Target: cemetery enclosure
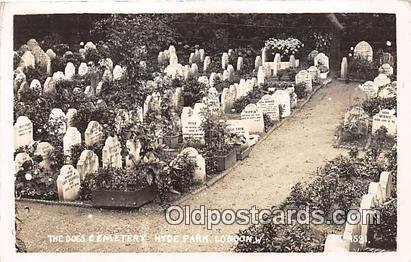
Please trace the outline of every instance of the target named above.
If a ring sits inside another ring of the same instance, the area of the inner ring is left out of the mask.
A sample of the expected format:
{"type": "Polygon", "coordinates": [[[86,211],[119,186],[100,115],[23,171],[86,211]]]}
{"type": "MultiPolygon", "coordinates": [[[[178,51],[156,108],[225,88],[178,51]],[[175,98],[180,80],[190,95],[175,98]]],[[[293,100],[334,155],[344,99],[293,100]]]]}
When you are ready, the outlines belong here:
{"type": "MultiPolygon", "coordinates": [[[[222,180],[215,184],[210,188],[184,201],[181,205],[190,205],[195,208],[202,204],[207,207],[220,209],[227,208],[246,208],[257,204],[257,208],[267,208],[282,201],[288,194],[291,187],[297,182],[313,180],[310,173],[327,160],[331,159],[346,150],[331,147],[335,127],[339,122],[346,109],[350,104],[350,97],[362,95],[355,84],[346,85],[340,82],[332,82],[325,88],[318,91],[306,105],[303,109],[271,134],[265,141],[255,147],[250,157],[235,168],[222,180]]],[[[173,244],[148,242],[127,245],[119,243],[48,243],[47,234],[54,234],[58,228],[58,234],[89,234],[97,232],[104,234],[119,232],[128,232],[132,234],[140,234],[145,233],[151,240],[155,234],[206,234],[212,236],[237,233],[239,227],[219,225],[212,231],[205,230],[200,226],[171,226],[166,224],[162,212],[158,210],[152,210],[152,206],[143,207],[140,211],[127,212],[105,211],[99,211],[94,209],[36,204],[21,202],[16,204],[24,222],[21,235],[30,251],[67,252],[75,250],[80,251],[146,252],[199,251],[229,251],[232,246],[226,243],[204,244],[193,243],[173,244]],[[27,205],[30,209],[29,213],[24,209],[27,205]],[[36,237],[32,238],[33,233],[36,237]]]]}

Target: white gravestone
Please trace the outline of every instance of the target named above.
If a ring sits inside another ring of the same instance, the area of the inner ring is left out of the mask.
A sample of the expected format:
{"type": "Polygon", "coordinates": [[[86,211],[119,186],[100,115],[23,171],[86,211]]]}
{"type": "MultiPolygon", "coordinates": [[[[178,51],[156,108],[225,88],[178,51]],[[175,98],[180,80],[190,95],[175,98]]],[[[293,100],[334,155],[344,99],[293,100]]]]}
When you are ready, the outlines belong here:
{"type": "Polygon", "coordinates": [[[81,181],[79,173],[72,165],[65,165],[60,169],[60,173],[57,179],[57,184],[58,196],[60,201],[73,201],[79,198],[80,185],[81,181]]]}
{"type": "Polygon", "coordinates": [[[77,113],[77,109],[73,108],[69,108],[66,114],[67,126],[67,127],[71,127],[74,126],[74,118],[76,117],[77,113]]]}
{"type": "Polygon", "coordinates": [[[15,157],[14,161],[15,169],[15,173],[17,173],[22,169],[23,165],[26,161],[31,161],[32,163],[32,160],[28,154],[26,153],[18,153],[15,157]]]}
{"type": "Polygon", "coordinates": [[[40,81],[36,79],[33,79],[31,83],[30,84],[30,89],[35,90],[39,92],[42,91],[42,87],[40,81]]]}
{"type": "Polygon", "coordinates": [[[374,79],[374,83],[377,87],[378,88],[379,88],[383,86],[387,85],[391,83],[391,80],[387,77],[388,76],[384,74],[380,74],[375,78],[374,79]]]}
{"type": "Polygon", "coordinates": [[[257,106],[262,112],[266,114],[274,121],[279,121],[279,107],[278,102],[277,104],[273,95],[266,94],[257,102],[257,106]]]}
{"type": "Polygon", "coordinates": [[[67,155],[71,155],[71,148],[76,145],[81,144],[81,134],[77,129],[76,127],[69,127],[66,132],[63,138],[63,146],[64,154],[67,155]]]}
{"type": "Polygon", "coordinates": [[[201,117],[195,114],[191,115],[193,116],[185,117],[181,116],[182,128],[182,133],[184,141],[188,140],[193,139],[200,142],[200,143],[204,143],[204,131],[201,126],[202,122],[201,117]]]}
{"type": "Polygon", "coordinates": [[[141,145],[140,141],[127,140],[126,143],[126,147],[129,153],[130,154],[126,156],[126,167],[127,169],[131,169],[135,167],[135,163],[137,163],[140,159],[140,151],[142,146],[141,145]]]}
{"type": "Polygon", "coordinates": [[[86,175],[94,173],[98,171],[99,165],[99,161],[98,157],[93,151],[89,150],[84,150],[80,155],[80,156],[77,163],[77,169],[81,179],[83,181],[86,176],[86,175]]]}
{"type": "Polygon", "coordinates": [[[66,126],[67,121],[66,116],[62,110],[58,108],[53,108],[50,114],[49,121],[49,123],[53,125],[56,129],[55,131],[59,134],[63,134],[66,132],[67,124],[66,126]]]}
{"type": "Polygon", "coordinates": [[[368,81],[358,87],[367,94],[367,98],[373,98],[378,96],[378,86],[373,83],[375,82],[371,81],[368,81]]]}
{"type": "Polygon", "coordinates": [[[381,198],[382,202],[384,202],[391,198],[392,184],[392,175],[390,172],[384,171],[385,172],[381,172],[380,177],[379,183],[381,188],[381,194],[382,192],[381,198]]]}
{"type": "Polygon", "coordinates": [[[18,117],[16,122],[14,125],[14,139],[15,149],[16,149],[23,146],[27,146],[31,145],[34,141],[33,140],[33,124],[28,117],[24,116],[19,116],[21,117],[18,117]]]}
{"type": "Polygon", "coordinates": [[[194,173],[194,182],[197,183],[204,183],[206,180],[206,175],[205,158],[200,155],[196,149],[191,147],[187,147],[181,151],[180,155],[187,155],[188,158],[195,162],[197,166],[194,173]]]}
{"type": "Polygon", "coordinates": [[[386,109],[383,109],[377,114],[373,116],[372,129],[372,133],[374,133],[382,126],[386,127],[387,129],[387,134],[391,136],[395,136],[397,132],[396,121],[396,116],[394,115],[395,111],[394,109],[390,110],[386,109]]]}
{"type": "Polygon", "coordinates": [[[365,59],[371,62],[372,60],[373,62],[373,50],[370,44],[365,41],[361,41],[355,46],[354,51],[354,58],[361,59],[365,59]]]}
{"type": "Polygon", "coordinates": [[[259,108],[254,104],[250,104],[245,107],[241,113],[241,118],[249,129],[250,134],[251,133],[260,133],[264,132],[264,123],[263,114],[259,108]]]}
{"type": "Polygon", "coordinates": [[[306,85],[306,89],[308,92],[312,92],[312,81],[311,74],[307,72],[309,71],[303,70],[302,70],[298,72],[295,78],[295,83],[297,84],[301,83],[305,83],[306,85]]]}
{"type": "Polygon", "coordinates": [[[53,147],[50,143],[46,142],[39,142],[36,148],[35,154],[38,155],[39,155],[44,159],[38,164],[42,167],[46,169],[50,169],[50,162],[49,158],[50,152],[55,149],[53,147]]]}
{"type": "Polygon", "coordinates": [[[291,112],[291,102],[289,92],[285,90],[277,90],[273,95],[274,98],[276,103],[280,106],[282,107],[281,117],[286,117],[290,116],[291,112]]]}
{"type": "Polygon", "coordinates": [[[117,136],[111,137],[113,136],[109,136],[106,140],[102,152],[103,167],[107,167],[111,166],[117,168],[122,168],[121,143],[120,145],[120,143],[117,136]]]}
{"type": "Polygon", "coordinates": [[[319,53],[319,54],[315,56],[314,61],[314,66],[318,67],[319,65],[323,65],[327,67],[328,69],[329,67],[329,58],[323,53],[319,53]]]}
{"type": "Polygon", "coordinates": [[[70,80],[74,77],[75,73],[75,67],[73,63],[70,62],[66,64],[64,75],[65,75],[65,79],[70,80]]]}
{"type": "Polygon", "coordinates": [[[82,77],[86,75],[88,72],[88,67],[86,63],[82,62],[79,66],[78,71],[78,75],[82,76],[82,77]]]}
{"type": "Polygon", "coordinates": [[[103,139],[103,127],[96,121],[90,121],[85,131],[84,138],[85,136],[85,145],[87,146],[91,146],[97,143],[103,139]]]}
{"type": "Polygon", "coordinates": [[[123,76],[124,71],[122,67],[120,65],[116,65],[113,70],[113,80],[121,80],[121,79],[123,76]]]}

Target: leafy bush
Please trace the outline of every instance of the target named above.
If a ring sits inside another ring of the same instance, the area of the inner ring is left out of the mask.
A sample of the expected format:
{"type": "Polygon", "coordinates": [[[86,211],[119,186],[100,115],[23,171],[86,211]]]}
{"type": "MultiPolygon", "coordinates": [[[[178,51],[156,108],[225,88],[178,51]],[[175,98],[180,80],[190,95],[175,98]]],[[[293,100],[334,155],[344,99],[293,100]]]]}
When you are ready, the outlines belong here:
{"type": "Polygon", "coordinates": [[[240,98],[236,100],[235,101],[233,104],[233,109],[235,109],[235,112],[240,113],[248,104],[253,103],[257,103],[266,92],[262,89],[253,89],[253,91],[249,92],[247,95],[240,98]]]}
{"type": "Polygon", "coordinates": [[[239,242],[234,249],[235,252],[322,252],[325,239],[325,234],[318,230],[316,230],[307,225],[294,224],[290,225],[275,225],[272,223],[265,225],[254,225],[245,230],[239,231],[238,236],[249,236],[255,238],[253,239],[261,238],[261,242],[256,241],[252,242],[239,242]]]}
{"type": "Polygon", "coordinates": [[[379,64],[378,66],[378,61],[375,61],[371,62],[365,59],[352,59],[349,64],[348,68],[349,70],[348,74],[350,79],[351,78],[357,79],[361,80],[366,81],[373,79],[378,75],[379,64]]]}
{"type": "Polygon", "coordinates": [[[298,99],[302,99],[307,97],[308,93],[306,88],[306,84],[305,82],[301,82],[301,83],[296,84],[294,88],[294,92],[296,93],[298,99]]]}
{"type": "Polygon", "coordinates": [[[364,110],[368,115],[368,116],[372,117],[376,114],[383,109],[395,109],[395,115],[397,112],[397,100],[396,95],[395,97],[389,98],[382,98],[380,97],[370,98],[362,102],[362,107],[364,110]]]}
{"type": "Polygon", "coordinates": [[[396,199],[375,208],[380,211],[380,215],[381,220],[379,224],[371,224],[368,231],[373,233],[370,238],[368,245],[369,247],[380,248],[391,250],[395,250],[397,245],[397,200],[396,199]]]}

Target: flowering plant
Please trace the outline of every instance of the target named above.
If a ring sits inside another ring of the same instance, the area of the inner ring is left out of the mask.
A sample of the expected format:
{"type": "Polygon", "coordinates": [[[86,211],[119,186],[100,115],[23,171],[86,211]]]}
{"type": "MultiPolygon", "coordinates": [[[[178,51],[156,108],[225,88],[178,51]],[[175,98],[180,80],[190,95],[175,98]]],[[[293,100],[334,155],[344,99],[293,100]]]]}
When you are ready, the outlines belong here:
{"type": "Polygon", "coordinates": [[[269,49],[272,53],[274,56],[276,52],[277,53],[280,53],[281,57],[282,58],[286,59],[290,57],[292,55],[296,56],[300,50],[304,47],[304,44],[299,40],[295,38],[279,39],[273,38],[269,38],[265,43],[265,47],[269,49]]]}

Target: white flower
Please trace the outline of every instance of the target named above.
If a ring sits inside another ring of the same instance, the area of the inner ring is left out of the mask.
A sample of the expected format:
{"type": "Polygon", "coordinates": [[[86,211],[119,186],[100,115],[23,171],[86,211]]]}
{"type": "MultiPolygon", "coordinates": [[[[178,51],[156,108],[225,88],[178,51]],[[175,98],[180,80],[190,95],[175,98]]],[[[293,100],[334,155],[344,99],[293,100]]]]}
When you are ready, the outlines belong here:
{"type": "Polygon", "coordinates": [[[390,41],[386,41],[386,45],[389,46],[391,46],[391,42],[390,41]]]}
{"type": "Polygon", "coordinates": [[[26,180],[30,181],[32,179],[32,175],[30,173],[26,173],[25,178],[26,180]]]}

